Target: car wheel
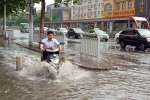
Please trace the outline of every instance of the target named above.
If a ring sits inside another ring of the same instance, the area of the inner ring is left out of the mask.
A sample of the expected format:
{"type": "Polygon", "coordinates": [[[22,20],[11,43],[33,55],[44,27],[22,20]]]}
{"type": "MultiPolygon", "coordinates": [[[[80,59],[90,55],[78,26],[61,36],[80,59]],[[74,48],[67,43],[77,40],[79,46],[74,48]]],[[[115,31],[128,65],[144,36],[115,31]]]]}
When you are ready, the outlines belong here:
{"type": "Polygon", "coordinates": [[[76,34],[75,37],[75,39],[78,39],[79,38],[76,34]]]}
{"type": "Polygon", "coordinates": [[[109,39],[105,39],[106,43],[108,40],[109,39]]]}
{"type": "Polygon", "coordinates": [[[116,41],[118,45],[119,43],[119,39],[117,37],[116,41]]]}
{"type": "Polygon", "coordinates": [[[68,33],[68,38],[70,38],[70,35],[68,33]]]}
{"type": "Polygon", "coordinates": [[[141,51],[145,51],[147,48],[145,44],[143,43],[141,43],[139,47],[139,48],[141,51]]]}
{"type": "Polygon", "coordinates": [[[126,46],[125,42],[123,41],[121,41],[120,44],[121,48],[123,48],[123,50],[126,46]]]}
{"type": "Polygon", "coordinates": [[[139,46],[136,46],[135,50],[137,51],[141,51],[140,50],[139,46]]]}

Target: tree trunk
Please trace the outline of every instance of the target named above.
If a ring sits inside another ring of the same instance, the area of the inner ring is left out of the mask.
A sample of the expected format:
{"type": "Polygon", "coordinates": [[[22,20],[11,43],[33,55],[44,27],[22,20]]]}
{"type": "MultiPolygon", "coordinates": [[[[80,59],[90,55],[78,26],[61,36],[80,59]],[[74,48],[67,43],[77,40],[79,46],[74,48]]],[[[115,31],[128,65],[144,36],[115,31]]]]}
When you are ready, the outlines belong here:
{"type": "Polygon", "coordinates": [[[41,0],[41,13],[40,26],[40,39],[42,40],[44,37],[44,24],[45,10],[45,0],[41,0]]]}

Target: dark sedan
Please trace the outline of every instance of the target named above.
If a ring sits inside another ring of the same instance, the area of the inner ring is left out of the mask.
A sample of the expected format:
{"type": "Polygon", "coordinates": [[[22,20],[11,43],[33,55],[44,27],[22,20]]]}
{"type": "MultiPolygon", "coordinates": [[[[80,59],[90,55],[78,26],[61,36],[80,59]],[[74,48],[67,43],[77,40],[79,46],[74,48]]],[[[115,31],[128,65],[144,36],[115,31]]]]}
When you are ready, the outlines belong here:
{"type": "Polygon", "coordinates": [[[86,33],[79,28],[72,28],[70,29],[69,29],[67,34],[69,39],[71,35],[72,36],[73,36],[77,39],[82,36],[79,34],[86,33]]]}

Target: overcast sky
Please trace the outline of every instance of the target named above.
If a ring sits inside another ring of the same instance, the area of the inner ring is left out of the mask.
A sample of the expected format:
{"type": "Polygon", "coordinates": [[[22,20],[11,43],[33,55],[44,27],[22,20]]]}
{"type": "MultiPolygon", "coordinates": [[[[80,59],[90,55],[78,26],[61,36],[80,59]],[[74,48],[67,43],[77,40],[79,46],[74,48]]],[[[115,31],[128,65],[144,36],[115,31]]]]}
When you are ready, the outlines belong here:
{"type": "MultiPolygon", "coordinates": [[[[46,1],[46,5],[53,3],[54,3],[54,0],[44,0],[46,1]]],[[[41,7],[41,4],[35,4],[34,7],[41,7]]]]}

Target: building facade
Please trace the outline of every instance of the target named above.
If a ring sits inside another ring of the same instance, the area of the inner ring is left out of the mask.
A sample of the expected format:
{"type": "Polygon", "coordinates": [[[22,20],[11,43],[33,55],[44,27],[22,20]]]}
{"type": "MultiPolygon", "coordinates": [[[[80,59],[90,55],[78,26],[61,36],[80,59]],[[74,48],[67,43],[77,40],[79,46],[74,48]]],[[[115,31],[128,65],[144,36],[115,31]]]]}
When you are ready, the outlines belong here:
{"type": "Polygon", "coordinates": [[[104,0],[104,7],[103,18],[114,17],[130,16],[134,16],[135,14],[135,1],[139,1],[137,0],[104,0]]]}
{"type": "Polygon", "coordinates": [[[63,13],[63,9],[66,8],[66,7],[59,9],[60,8],[51,10],[55,12],[51,13],[53,14],[53,21],[55,22],[51,22],[50,21],[51,25],[61,27],[82,28],[81,29],[85,31],[86,31],[92,28],[98,28],[109,33],[111,33],[114,31],[119,31],[128,28],[134,28],[139,26],[139,28],[146,27],[147,22],[143,22],[139,21],[136,22],[133,16],[144,17],[145,17],[148,19],[150,19],[150,10],[148,10],[150,7],[150,6],[147,6],[150,4],[150,0],[81,0],[81,4],[83,5],[74,5],[72,8],[70,5],[70,12],[64,11],[63,13]]]}
{"type": "Polygon", "coordinates": [[[73,20],[84,19],[99,18],[103,17],[102,16],[103,10],[104,9],[103,6],[103,0],[82,0],[81,5],[76,5],[78,4],[74,5],[73,10],[73,20]]]}

